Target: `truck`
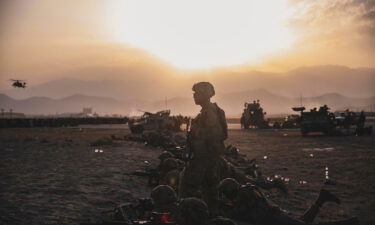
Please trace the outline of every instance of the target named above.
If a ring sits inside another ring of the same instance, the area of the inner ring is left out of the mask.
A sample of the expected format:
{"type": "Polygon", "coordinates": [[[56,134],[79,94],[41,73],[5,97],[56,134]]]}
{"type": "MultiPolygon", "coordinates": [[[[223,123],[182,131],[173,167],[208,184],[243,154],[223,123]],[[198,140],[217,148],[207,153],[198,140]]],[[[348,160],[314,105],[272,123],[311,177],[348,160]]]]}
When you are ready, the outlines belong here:
{"type": "Polygon", "coordinates": [[[141,134],[145,131],[169,130],[174,131],[179,131],[181,126],[182,122],[179,118],[179,117],[170,116],[170,110],[163,110],[155,113],[148,112],[144,112],[144,113],[140,118],[132,119],[129,120],[128,125],[130,129],[133,134],[141,134]]]}
{"type": "Polygon", "coordinates": [[[250,127],[255,128],[261,128],[261,129],[270,127],[268,121],[265,120],[265,114],[266,114],[260,106],[259,100],[255,101],[252,102],[254,103],[249,103],[245,102],[244,107],[244,108],[240,121],[241,122],[241,126],[245,129],[249,129],[250,127]]]}
{"type": "Polygon", "coordinates": [[[364,113],[358,114],[348,111],[336,117],[334,113],[330,112],[327,105],[322,105],[317,111],[317,108],[314,108],[309,111],[305,111],[306,107],[297,107],[291,108],[295,111],[300,111],[300,124],[301,134],[304,136],[311,132],[321,132],[328,136],[340,134],[345,134],[363,135],[367,134],[368,135],[372,133],[372,126],[365,126],[365,120],[364,113]]]}

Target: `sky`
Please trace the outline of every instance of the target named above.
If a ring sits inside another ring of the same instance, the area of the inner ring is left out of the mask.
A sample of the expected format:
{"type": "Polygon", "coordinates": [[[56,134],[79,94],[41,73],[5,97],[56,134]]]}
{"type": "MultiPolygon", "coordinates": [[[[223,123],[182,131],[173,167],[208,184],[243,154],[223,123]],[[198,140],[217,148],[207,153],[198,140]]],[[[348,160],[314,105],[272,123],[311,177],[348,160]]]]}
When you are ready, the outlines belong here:
{"type": "Polygon", "coordinates": [[[354,68],[361,67],[375,67],[375,0],[264,0],[260,1],[248,0],[156,0],[150,1],[142,0],[3,0],[0,3],[0,88],[10,78],[31,80],[40,82],[64,76],[77,69],[99,66],[109,67],[114,66],[142,67],[158,73],[171,73],[190,74],[190,72],[234,68],[238,70],[255,70],[280,72],[311,65],[341,65],[354,68]]]}

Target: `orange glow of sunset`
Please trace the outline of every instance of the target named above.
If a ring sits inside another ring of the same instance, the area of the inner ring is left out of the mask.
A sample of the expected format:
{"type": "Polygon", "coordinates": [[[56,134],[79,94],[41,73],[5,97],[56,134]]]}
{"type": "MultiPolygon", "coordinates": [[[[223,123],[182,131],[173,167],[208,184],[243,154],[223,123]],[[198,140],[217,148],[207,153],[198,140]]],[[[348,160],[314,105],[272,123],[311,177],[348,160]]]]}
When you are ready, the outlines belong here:
{"type": "Polygon", "coordinates": [[[108,20],[114,40],[121,43],[128,44],[134,47],[144,49],[163,60],[180,68],[195,69],[234,65],[249,63],[258,63],[261,56],[273,52],[288,49],[294,41],[294,37],[286,25],[291,13],[286,0],[275,1],[271,0],[255,1],[242,0],[238,1],[219,1],[215,0],[201,1],[197,0],[185,1],[168,0],[162,1],[132,0],[113,1],[108,16],[108,20]]]}
{"type": "Polygon", "coordinates": [[[110,76],[124,78],[131,75],[149,74],[161,76],[170,74],[182,78],[196,74],[205,75],[208,71],[214,77],[221,73],[247,73],[253,70],[281,73],[308,66],[336,65],[354,68],[360,67],[371,68],[375,67],[374,1],[338,0],[260,0],[206,0],[202,1],[192,0],[67,0],[61,1],[41,0],[19,1],[0,1],[0,89],[9,87],[9,79],[30,79],[35,84],[59,78],[81,76],[92,80],[104,75],[97,68],[109,68],[117,70],[110,76]]]}

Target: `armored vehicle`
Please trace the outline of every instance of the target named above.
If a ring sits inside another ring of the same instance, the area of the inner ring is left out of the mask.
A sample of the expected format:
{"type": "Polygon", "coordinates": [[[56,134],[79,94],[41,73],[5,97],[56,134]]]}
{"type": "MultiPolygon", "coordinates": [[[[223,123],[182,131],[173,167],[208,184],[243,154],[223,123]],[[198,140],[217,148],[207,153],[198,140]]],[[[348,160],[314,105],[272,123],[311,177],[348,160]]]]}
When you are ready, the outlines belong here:
{"type": "Polygon", "coordinates": [[[180,128],[181,123],[174,117],[170,116],[170,110],[164,110],[154,113],[148,112],[144,112],[144,113],[140,118],[136,119],[129,120],[128,124],[130,129],[132,133],[137,134],[142,134],[144,130],[145,131],[150,131],[163,130],[167,129],[168,130],[178,131],[180,128]]]}
{"type": "Polygon", "coordinates": [[[264,115],[266,114],[260,106],[259,100],[255,101],[252,102],[254,103],[245,103],[244,106],[244,110],[242,114],[240,122],[241,122],[241,126],[245,129],[249,129],[249,127],[256,128],[269,128],[269,126],[268,121],[265,120],[264,115]]]}
{"type": "Polygon", "coordinates": [[[322,132],[326,135],[342,134],[349,135],[372,135],[372,126],[365,126],[365,121],[366,119],[365,114],[363,111],[359,114],[347,110],[344,112],[340,113],[340,115],[336,116],[331,112],[328,111],[329,109],[327,105],[319,107],[318,111],[315,107],[309,111],[305,112],[304,113],[305,107],[291,108],[295,111],[301,111],[300,123],[301,129],[301,133],[304,137],[310,132],[322,132]]]}
{"type": "Polygon", "coordinates": [[[304,136],[311,132],[322,132],[326,135],[331,135],[335,134],[336,130],[337,122],[335,118],[334,114],[328,111],[329,109],[326,104],[318,109],[314,108],[309,111],[304,111],[306,107],[301,107],[291,108],[295,111],[300,111],[301,113],[300,120],[301,134],[304,136]]]}
{"type": "Polygon", "coordinates": [[[352,131],[354,128],[354,134],[359,135],[357,136],[364,135],[371,135],[372,133],[372,126],[365,126],[366,118],[365,113],[366,112],[362,111],[359,113],[357,113],[347,110],[345,112],[341,112],[335,117],[337,121],[337,125],[339,129],[346,133],[353,133],[352,131]]]}

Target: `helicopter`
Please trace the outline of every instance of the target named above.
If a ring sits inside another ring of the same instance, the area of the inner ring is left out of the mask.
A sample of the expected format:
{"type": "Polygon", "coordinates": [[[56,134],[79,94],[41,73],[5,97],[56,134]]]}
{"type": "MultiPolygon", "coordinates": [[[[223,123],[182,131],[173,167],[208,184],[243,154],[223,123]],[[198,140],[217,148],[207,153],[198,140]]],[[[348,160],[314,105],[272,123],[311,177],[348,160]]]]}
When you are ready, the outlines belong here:
{"type": "Polygon", "coordinates": [[[26,82],[22,80],[18,80],[12,79],[11,80],[9,80],[13,82],[12,86],[16,88],[26,88],[26,82]]]}

